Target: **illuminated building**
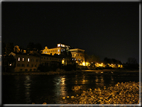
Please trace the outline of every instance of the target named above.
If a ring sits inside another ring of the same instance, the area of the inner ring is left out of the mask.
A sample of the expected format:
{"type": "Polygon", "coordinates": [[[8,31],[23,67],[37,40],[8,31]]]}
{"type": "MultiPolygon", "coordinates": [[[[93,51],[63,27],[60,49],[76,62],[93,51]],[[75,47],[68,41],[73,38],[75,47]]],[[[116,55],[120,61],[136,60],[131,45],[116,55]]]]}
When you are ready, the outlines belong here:
{"type": "MultiPolygon", "coordinates": [[[[42,54],[44,55],[30,55],[18,53],[14,53],[12,52],[8,55],[13,55],[13,56],[16,60],[16,65],[14,69],[15,72],[24,71],[22,72],[27,71],[37,71],[40,64],[46,65],[45,64],[49,66],[52,64],[58,62],[56,63],[61,63],[62,60],[63,59],[57,56],[46,55],[42,54]]],[[[9,66],[12,66],[10,63],[9,66]]]]}
{"type": "Polygon", "coordinates": [[[14,55],[13,56],[16,60],[16,65],[14,69],[15,72],[24,71],[36,71],[40,63],[40,56],[36,56],[24,54],[16,53],[11,52],[10,55],[14,55]]]}
{"type": "Polygon", "coordinates": [[[50,48],[50,49],[46,46],[44,47],[46,48],[42,50],[42,54],[54,55],[55,54],[60,55],[61,53],[62,52],[66,50],[67,48],[68,50],[70,46],[59,43],[59,45],[58,43],[56,48],[50,48]]]}
{"type": "Polygon", "coordinates": [[[65,44],[58,43],[57,46],[58,47],[65,48],[69,49],[71,47],[69,45],[65,45],[65,44]]]}
{"type": "Polygon", "coordinates": [[[86,50],[76,48],[74,49],[70,49],[69,51],[71,52],[72,56],[73,59],[76,60],[76,63],[81,64],[84,62],[85,64],[85,55],[84,51],[86,50]]]}
{"type": "MultiPolygon", "coordinates": [[[[78,49],[79,48],[72,49],[68,49],[71,47],[69,45],[65,45],[65,44],[58,43],[56,48],[52,48],[50,49],[46,46],[45,45],[45,49],[42,50],[42,54],[55,55],[55,54],[60,55],[61,55],[62,52],[67,50],[71,52],[73,60],[77,61],[75,62],[79,64],[83,64],[84,61],[85,63],[85,56],[84,51],[86,50],[78,49]]],[[[66,64],[67,63],[67,59],[63,59],[62,62],[62,64],[66,64]]],[[[85,64],[86,66],[86,63],[85,64]]]]}

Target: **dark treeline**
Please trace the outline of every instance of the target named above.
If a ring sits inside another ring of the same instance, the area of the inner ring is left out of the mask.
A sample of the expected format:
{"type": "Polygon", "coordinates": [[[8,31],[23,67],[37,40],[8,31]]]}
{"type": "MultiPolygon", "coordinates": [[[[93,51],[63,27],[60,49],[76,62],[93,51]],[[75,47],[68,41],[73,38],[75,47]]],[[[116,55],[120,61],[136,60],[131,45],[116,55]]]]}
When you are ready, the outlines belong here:
{"type": "Polygon", "coordinates": [[[104,60],[105,65],[106,64],[109,63],[112,64],[110,63],[115,64],[122,64],[121,61],[117,60],[113,58],[109,58],[105,57],[104,60]]]}
{"type": "MultiPolygon", "coordinates": [[[[29,53],[31,51],[38,51],[36,52],[41,53],[42,47],[43,46],[39,43],[28,42],[30,43],[28,44],[27,44],[26,48],[19,46],[21,50],[27,50],[26,51],[26,53],[29,53]]],[[[2,54],[6,54],[7,56],[10,52],[14,52],[14,43],[8,43],[2,42],[2,54]]],[[[18,53],[23,52],[21,51],[18,53]]]]}
{"type": "Polygon", "coordinates": [[[129,69],[139,69],[139,65],[136,59],[131,57],[130,58],[129,57],[127,61],[124,65],[123,63],[124,67],[124,68],[129,69]]]}

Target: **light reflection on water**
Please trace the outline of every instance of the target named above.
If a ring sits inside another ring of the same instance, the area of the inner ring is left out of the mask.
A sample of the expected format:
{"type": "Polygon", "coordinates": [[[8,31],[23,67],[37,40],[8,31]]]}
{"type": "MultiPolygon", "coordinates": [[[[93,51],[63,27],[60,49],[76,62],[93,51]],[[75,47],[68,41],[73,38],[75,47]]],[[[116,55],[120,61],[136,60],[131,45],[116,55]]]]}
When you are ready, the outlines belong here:
{"type": "Polygon", "coordinates": [[[96,87],[103,87],[104,85],[104,78],[101,74],[101,76],[96,76],[95,83],[96,83],[96,87]]]}
{"type": "Polygon", "coordinates": [[[66,88],[66,76],[65,75],[63,76],[59,76],[54,78],[54,81],[56,82],[55,85],[54,93],[55,91],[56,100],[59,100],[56,102],[60,102],[60,100],[62,96],[66,96],[67,95],[66,88]]]}
{"type": "MultiPolygon", "coordinates": [[[[14,92],[16,96],[13,95],[13,97],[17,97],[12,99],[10,99],[6,101],[7,104],[11,102],[8,101],[10,101],[16,104],[21,103],[29,103],[31,104],[32,102],[40,104],[44,102],[45,102],[48,104],[60,104],[64,102],[67,102],[71,100],[71,95],[75,95],[80,93],[83,91],[85,91],[90,88],[94,89],[95,88],[100,88],[106,86],[111,86],[118,82],[119,81],[125,81],[125,77],[121,77],[121,80],[117,80],[116,77],[119,79],[117,76],[118,75],[105,75],[87,74],[74,74],[70,75],[54,75],[52,76],[48,75],[40,76],[42,75],[37,76],[33,75],[24,75],[20,76],[16,75],[14,78],[15,81],[12,81],[13,77],[14,76],[9,77],[9,81],[6,81],[7,80],[7,76],[4,76],[4,80],[5,84],[13,84],[13,87],[9,88],[8,88],[4,86],[4,94],[8,92],[10,93],[4,98],[6,99],[10,98],[11,92],[14,92]],[[71,90],[75,87],[77,87],[77,91],[71,90]],[[70,97],[68,99],[67,97],[64,101],[62,98],[68,96],[70,97]]],[[[130,81],[133,81],[133,79],[134,78],[130,77],[130,81]]],[[[134,79],[137,81],[139,80],[134,79]]]]}
{"type": "Polygon", "coordinates": [[[31,102],[30,91],[31,91],[30,87],[31,89],[31,83],[30,76],[28,75],[26,76],[25,77],[25,81],[24,82],[25,88],[25,92],[26,102],[29,103],[31,102]]]}

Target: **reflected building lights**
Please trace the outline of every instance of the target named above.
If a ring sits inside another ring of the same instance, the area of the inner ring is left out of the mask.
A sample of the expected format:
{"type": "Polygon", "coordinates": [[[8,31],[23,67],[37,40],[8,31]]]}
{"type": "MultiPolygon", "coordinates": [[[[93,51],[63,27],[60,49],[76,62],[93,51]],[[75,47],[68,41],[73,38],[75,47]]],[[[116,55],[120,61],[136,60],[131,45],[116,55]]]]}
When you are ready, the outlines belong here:
{"type": "Polygon", "coordinates": [[[25,94],[27,103],[30,103],[31,102],[30,93],[31,89],[30,91],[31,86],[31,82],[30,77],[31,76],[27,75],[25,81],[25,94]]]}
{"type": "Polygon", "coordinates": [[[56,95],[59,96],[66,96],[67,92],[66,94],[66,82],[65,84],[66,79],[65,76],[62,76],[58,78],[54,78],[57,80],[55,86],[56,86],[55,91],[56,95]]]}

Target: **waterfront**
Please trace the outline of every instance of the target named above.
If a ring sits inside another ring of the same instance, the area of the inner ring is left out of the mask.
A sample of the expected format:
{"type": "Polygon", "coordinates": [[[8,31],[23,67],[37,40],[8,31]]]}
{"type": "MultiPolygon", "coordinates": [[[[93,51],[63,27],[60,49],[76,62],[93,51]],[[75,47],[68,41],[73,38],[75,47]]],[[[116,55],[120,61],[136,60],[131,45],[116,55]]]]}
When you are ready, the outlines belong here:
{"type": "Polygon", "coordinates": [[[69,74],[63,74],[57,75],[59,74],[53,75],[3,75],[2,80],[3,84],[2,86],[2,90],[3,104],[35,104],[41,104],[45,103],[50,104],[56,104],[71,103],[76,101],[74,101],[74,97],[78,95],[80,97],[83,92],[86,91],[91,88],[92,90],[96,88],[100,88],[100,90],[104,89],[104,85],[106,88],[110,87],[114,87],[119,81],[119,83],[123,83],[130,82],[128,83],[134,82],[138,83],[139,79],[139,73],[137,72],[115,72],[109,71],[111,72],[104,72],[100,73],[94,72],[80,72],[69,74]]]}

